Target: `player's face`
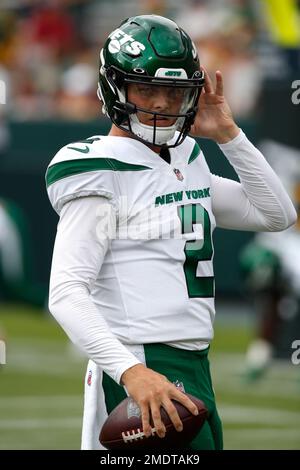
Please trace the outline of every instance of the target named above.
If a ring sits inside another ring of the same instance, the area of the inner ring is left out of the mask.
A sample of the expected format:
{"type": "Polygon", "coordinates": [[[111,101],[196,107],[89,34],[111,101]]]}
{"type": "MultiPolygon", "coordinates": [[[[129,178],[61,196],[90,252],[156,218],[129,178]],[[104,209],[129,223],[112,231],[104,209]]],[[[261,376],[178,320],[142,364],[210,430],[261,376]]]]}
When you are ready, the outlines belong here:
{"type": "MultiPolygon", "coordinates": [[[[146,109],[152,112],[167,114],[179,114],[182,106],[183,100],[185,100],[188,92],[185,88],[160,86],[148,84],[140,84],[130,83],[128,86],[128,101],[136,105],[137,107],[146,109]]],[[[140,123],[152,126],[154,122],[153,114],[138,111],[137,115],[140,123]]],[[[177,118],[157,117],[156,124],[159,127],[165,127],[173,125],[177,118]]]]}

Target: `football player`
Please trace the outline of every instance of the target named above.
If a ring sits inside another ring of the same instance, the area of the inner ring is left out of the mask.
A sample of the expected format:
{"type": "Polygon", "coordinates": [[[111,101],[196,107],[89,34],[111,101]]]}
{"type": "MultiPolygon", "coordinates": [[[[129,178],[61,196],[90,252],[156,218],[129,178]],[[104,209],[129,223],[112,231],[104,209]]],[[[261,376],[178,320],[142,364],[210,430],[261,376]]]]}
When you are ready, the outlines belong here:
{"type": "MultiPolygon", "coordinates": [[[[247,351],[245,377],[248,382],[261,378],[272,363],[272,359],[276,357],[284,357],[290,359],[291,351],[291,345],[299,328],[300,298],[300,260],[299,256],[300,240],[300,222],[298,218],[297,223],[286,231],[277,233],[266,232],[257,234],[251,242],[242,250],[240,258],[241,268],[245,283],[245,289],[255,308],[257,316],[256,336],[250,344],[247,351]]],[[[268,139],[261,144],[264,154],[274,170],[278,171],[299,215],[300,207],[300,153],[298,149],[268,139]],[[284,154],[284,161],[281,159],[284,154]]]]}
{"type": "Polygon", "coordinates": [[[223,95],[223,81],[221,71],[216,71],[216,86],[200,64],[197,51],[188,35],[171,20],[153,14],[126,19],[108,38],[100,54],[99,83],[98,93],[103,112],[113,122],[108,136],[99,135],[62,147],[48,166],[46,178],[50,202],[60,216],[52,263],[49,309],[74,343],[85,352],[90,359],[87,369],[82,444],[82,449],[99,449],[99,431],[108,413],[129,393],[140,407],[144,434],[149,437],[155,431],[162,439],[166,432],[160,413],[161,406],[166,410],[179,433],[183,426],[171,400],[177,400],[196,415],[197,409],[182,391],[188,392],[204,400],[210,416],[190,446],[194,449],[222,449],[222,429],[216,406],[209,368],[208,353],[213,334],[214,306],[214,286],[212,233],[216,225],[227,229],[273,231],[284,230],[296,221],[295,209],[280,181],[259,151],[254,147],[234,121],[229,107],[223,95]],[[210,138],[217,143],[239,176],[240,183],[211,174],[201,150],[192,135],[210,138]]]}

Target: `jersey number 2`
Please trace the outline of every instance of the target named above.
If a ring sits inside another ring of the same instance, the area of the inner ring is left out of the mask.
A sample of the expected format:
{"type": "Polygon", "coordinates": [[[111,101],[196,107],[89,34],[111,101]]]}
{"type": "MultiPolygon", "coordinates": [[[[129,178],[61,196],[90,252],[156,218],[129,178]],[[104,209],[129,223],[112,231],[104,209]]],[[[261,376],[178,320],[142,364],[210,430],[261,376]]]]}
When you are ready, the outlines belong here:
{"type": "Polygon", "coordinates": [[[181,223],[181,233],[186,234],[194,232],[194,227],[199,229],[201,226],[203,231],[203,237],[199,240],[193,240],[185,242],[184,250],[186,258],[183,267],[185,275],[188,292],[190,298],[201,297],[214,297],[214,276],[205,276],[197,277],[196,274],[198,262],[211,260],[213,255],[210,218],[208,213],[204,207],[200,204],[190,204],[178,206],[178,213],[181,223]]]}

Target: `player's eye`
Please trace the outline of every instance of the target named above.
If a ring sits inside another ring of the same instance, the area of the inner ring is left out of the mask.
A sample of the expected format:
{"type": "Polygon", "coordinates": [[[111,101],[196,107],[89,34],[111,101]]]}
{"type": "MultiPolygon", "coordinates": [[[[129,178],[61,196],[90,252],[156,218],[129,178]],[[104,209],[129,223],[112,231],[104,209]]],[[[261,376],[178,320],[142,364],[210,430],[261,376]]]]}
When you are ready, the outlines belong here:
{"type": "Polygon", "coordinates": [[[145,85],[137,85],[137,90],[140,94],[144,95],[148,95],[147,96],[152,94],[153,92],[153,87],[145,85]]]}
{"type": "Polygon", "coordinates": [[[174,88],[173,93],[174,96],[178,99],[183,98],[186,94],[186,90],[183,88],[174,88]]]}

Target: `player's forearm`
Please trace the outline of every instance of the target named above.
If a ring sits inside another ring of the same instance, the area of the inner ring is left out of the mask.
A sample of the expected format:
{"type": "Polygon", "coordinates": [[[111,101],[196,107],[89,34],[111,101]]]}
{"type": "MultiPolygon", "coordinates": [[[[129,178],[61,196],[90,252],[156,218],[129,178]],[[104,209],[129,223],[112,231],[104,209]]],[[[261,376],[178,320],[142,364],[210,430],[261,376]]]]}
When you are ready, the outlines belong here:
{"type": "Polygon", "coordinates": [[[63,286],[60,286],[60,295],[56,296],[55,291],[50,291],[49,308],[52,314],[62,327],[71,340],[91,359],[119,384],[121,377],[125,370],[141,362],[125,348],[111,332],[105,320],[90,298],[88,293],[84,287],[74,284],[73,286],[68,284],[65,291],[63,286]]]}
{"type": "Polygon", "coordinates": [[[225,144],[220,144],[221,149],[234,168],[239,177],[243,190],[252,206],[260,217],[263,226],[260,230],[278,231],[283,230],[295,223],[297,216],[295,209],[279,178],[274,172],[261,153],[247,138],[241,130],[237,137],[225,144]]]}

